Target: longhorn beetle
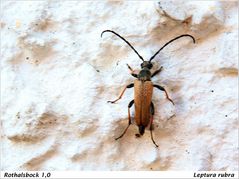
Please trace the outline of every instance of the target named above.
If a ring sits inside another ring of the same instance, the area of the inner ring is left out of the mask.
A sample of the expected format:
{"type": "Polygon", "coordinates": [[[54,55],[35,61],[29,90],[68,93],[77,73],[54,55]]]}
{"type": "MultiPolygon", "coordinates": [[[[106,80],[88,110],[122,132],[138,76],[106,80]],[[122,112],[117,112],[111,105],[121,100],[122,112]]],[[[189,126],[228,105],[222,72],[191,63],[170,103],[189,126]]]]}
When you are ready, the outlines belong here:
{"type": "Polygon", "coordinates": [[[127,43],[143,62],[141,64],[141,70],[138,74],[134,73],[134,70],[127,64],[132,76],[138,78],[134,82],[125,86],[117,99],[112,101],[107,102],[113,103],[117,102],[123,95],[126,89],[134,87],[134,98],[128,105],[128,124],[124,131],[119,137],[114,139],[117,140],[124,136],[126,132],[131,124],[131,120],[130,109],[134,103],[135,109],[135,114],[134,119],[137,125],[139,130],[139,134],[135,134],[137,138],[144,134],[145,128],[149,125],[150,129],[151,139],[155,146],[158,147],[153,138],[152,132],[153,128],[154,105],[152,101],[153,87],[155,87],[160,90],[165,92],[166,97],[174,106],[174,103],[169,97],[167,92],[164,87],[159,85],[151,83],[151,78],[161,72],[162,66],[151,74],[150,69],[154,66],[151,62],[160,51],[169,44],[174,41],[182,37],[188,37],[192,38],[194,44],[195,42],[194,37],[188,34],[184,34],[174,38],[161,47],[149,60],[150,61],[145,61],[143,58],[129,42],[124,38],[122,36],[111,30],[105,30],[101,33],[101,37],[106,32],[110,32],[114,34],[127,43]]]}

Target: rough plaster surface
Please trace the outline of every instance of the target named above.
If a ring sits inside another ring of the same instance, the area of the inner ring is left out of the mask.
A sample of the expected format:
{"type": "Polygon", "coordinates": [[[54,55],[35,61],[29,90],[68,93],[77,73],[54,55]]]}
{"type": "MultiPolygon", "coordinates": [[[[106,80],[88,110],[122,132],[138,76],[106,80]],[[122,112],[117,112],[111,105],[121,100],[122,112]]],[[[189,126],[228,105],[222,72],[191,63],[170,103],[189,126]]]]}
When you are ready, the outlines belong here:
{"type": "Polygon", "coordinates": [[[190,1],[165,1],[131,2],[116,1],[94,2],[70,1],[66,2],[46,1],[25,2],[3,1],[1,5],[1,152],[2,170],[238,170],[238,80],[238,2],[190,1]],[[109,104],[105,101],[115,99],[125,85],[133,81],[126,66],[127,62],[134,70],[139,70],[141,61],[133,51],[122,41],[112,34],[106,33],[101,39],[100,34],[104,29],[112,29],[128,39],[145,59],[149,59],[162,45],[174,37],[186,33],[193,35],[196,39],[196,44],[192,43],[191,39],[185,38],[176,41],[166,48],[155,58],[153,71],[161,66],[165,67],[163,71],[153,79],[153,82],[164,86],[175,103],[175,107],[166,100],[163,92],[155,90],[153,98],[155,105],[154,138],[159,146],[158,150],[153,144],[148,129],[142,138],[135,138],[138,128],[133,124],[122,139],[115,142],[114,138],[119,136],[127,125],[127,105],[133,98],[133,89],[128,89],[122,99],[115,104],[109,104]]]}

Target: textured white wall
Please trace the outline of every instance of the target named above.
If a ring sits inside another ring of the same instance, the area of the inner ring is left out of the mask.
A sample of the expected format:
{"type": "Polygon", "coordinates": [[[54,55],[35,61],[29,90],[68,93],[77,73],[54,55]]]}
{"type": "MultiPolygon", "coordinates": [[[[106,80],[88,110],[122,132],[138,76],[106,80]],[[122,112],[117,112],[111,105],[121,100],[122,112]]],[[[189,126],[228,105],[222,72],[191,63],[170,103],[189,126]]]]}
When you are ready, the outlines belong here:
{"type": "Polygon", "coordinates": [[[94,2],[71,1],[65,2],[47,1],[23,2],[4,1],[1,5],[1,112],[1,147],[2,169],[7,170],[238,170],[238,80],[238,2],[188,1],[164,1],[130,2],[116,1],[94,2]],[[105,33],[102,39],[99,34],[106,29],[112,29],[128,39],[145,59],[149,59],[164,43],[177,36],[186,33],[193,35],[196,39],[196,44],[192,43],[191,39],[185,38],[176,41],[166,48],[155,58],[153,71],[163,65],[163,70],[152,82],[165,86],[176,106],[165,100],[165,94],[155,89],[153,99],[155,104],[154,139],[159,146],[158,150],[153,144],[148,129],[143,137],[136,139],[137,127],[132,125],[122,139],[115,141],[114,137],[118,137],[127,125],[127,105],[133,98],[133,89],[128,89],[122,99],[115,104],[107,104],[107,100],[115,99],[123,87],[134,80],[130,75],[126,65],[128,63],[135,69],[139,70],[141,61],[133,51],[122,41],[111,33],[105,33]],[[169,121],[166,119],[175,114],[169,121]]]}

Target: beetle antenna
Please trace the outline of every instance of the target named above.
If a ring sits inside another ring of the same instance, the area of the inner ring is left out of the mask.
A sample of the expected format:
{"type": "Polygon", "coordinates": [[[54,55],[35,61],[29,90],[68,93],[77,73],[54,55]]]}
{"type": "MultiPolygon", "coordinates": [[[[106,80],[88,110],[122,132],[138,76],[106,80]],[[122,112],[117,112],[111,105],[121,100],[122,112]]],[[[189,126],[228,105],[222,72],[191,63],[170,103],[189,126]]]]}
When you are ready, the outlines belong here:
{"type": "Polygon", "coordinates": [[[101,38],[103,34],[103,33],[108,32],[110,32],[114,34],[120,38],[128,44],[131,48],[132,50],[133,48],[133,50],[144,63],[144,60],[142,56],[140,55],[139,54],[135,48],[124,38],[115,32],[111,30],[104,30],[101,34],[101,38]]]}
{"type": "Polygon", "coordinates": [[[183,37],[187,36],[192,38],[194,44],[195,42],[195,38],[192,36],[188,34],[185,34],[181,35],[173,39],[168,42],[162,47],[151,57],[149,61],[153,60],[158,53],[162,50],[163,50],[164,46],[165,47],[172,42],[182,37],[183,37]]]}

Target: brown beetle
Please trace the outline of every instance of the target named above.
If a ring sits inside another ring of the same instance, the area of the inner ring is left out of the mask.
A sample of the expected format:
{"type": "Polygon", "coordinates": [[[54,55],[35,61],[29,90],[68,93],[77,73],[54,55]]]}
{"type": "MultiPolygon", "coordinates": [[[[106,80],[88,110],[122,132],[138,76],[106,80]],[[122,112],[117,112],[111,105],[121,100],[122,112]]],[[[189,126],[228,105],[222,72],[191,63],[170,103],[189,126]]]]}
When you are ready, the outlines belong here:
{"type": "Polygon", "coordinates": [[[153,138],[152,132],[153,128],[154,103],[153,105],[152,101],[153,87],[155,87],[165,92],[166,98],[174,105],[173,101],[170,99],[168,95],[166,90],[162,86],[154,84],[151,82],[151,78],[158,74],[162,70],[162,66],[157,70],[151,74],[150,69],[154,66],[151,62],[158,53],[166,46],[175,40],[179,39],[179,38],[187,36],[192,38],[192,39],[195,44],[195,40],[193,36],[186,34],[181,35],[173,39],[168,42],[162,47],[151,57],[149,61],[145,61],[143,58],[128,41],[121,36],[115,32],[111,30],[106,30],[101,33],[101,38],[104,32],[110,32],[114,34],[120,38],[128,44],[143,62],[142,64],[141,62],[141,70],[139,74],[135,74],[133,69],[127,64],[128,67],[131,72],[131,75],[136,78],[137,78],[134,82],[124,87],[124,88],[117,99],[113,101],[109,101],[107,102],[114,103],[120,99],[123,95],[126,89],[134,87],[134,100],[131,101],[128,105],[128,121],[129,121],[128,125],[121,135],[114,140],[116,140],[120,139],[124,135],[131,124],[130,108],[131,108],[134,103],[135,105],[135,114],[134,118],[135,122],[139,128],[139,134],[136,134],[137,138],[144,134],[145,128],[149,125],[150,129],[151,139],[157,148],[158,147],[153,138]]]}

